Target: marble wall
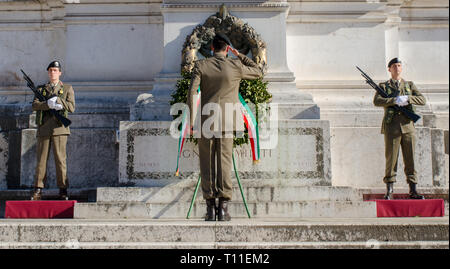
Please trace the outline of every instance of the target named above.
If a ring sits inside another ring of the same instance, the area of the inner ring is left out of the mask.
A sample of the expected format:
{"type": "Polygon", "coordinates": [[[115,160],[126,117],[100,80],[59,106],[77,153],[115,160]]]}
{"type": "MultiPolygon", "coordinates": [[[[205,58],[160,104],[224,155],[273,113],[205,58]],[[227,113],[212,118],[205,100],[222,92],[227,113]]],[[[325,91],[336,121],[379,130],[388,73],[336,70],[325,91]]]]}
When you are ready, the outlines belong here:
{"type": "MultiPolygon", "coordinates": [[[[448,84],[449,76],[448,0],[393,0],[375,1],[315,0],[229,1],[167,0],[20,0],[0,0],[0,111],[8,111],[8,115],[0,117],[0,124],[3,133],[16,134],[33,127],[15,118],[26,118],[30,111],[31,95],[20,75],[20,68],[24,69],[37,84],[47,81],[46,65],[56,58],[63,62],[63,81],[73,84],[77,100],[74,129],[90,129],[94,137],[106,128],[113,134],[119,127],[119,121],[128,119],[130,105],[134,104],[139,94],[151,93],[163,74],[177,71],[184,36],[191,32],[194,26],[216,11],[222,2],[228,3],[230,13],[246,19],[266,40],[270,40],[268,55],[271,80],[294,80],[299,93],[310,96],[320,109],[320,118],[330,123],[332,157],[333,185],[375,185],[366,181],[356,182],[361,179],[350,169],[343,171],[341,156],[350,156],[344,144],[364,127],[363,132],[375,132],[367,135],[377,141],[383,137],[378,134],[382,110],[372,106],[373,91],[365,84],[354,65],[360,66],[379,82],[388,78],[386,63],[392,57],[401,56],[405,66],[404,77],[415,82],[429,103],[418,111],[424,116],[417,126],[431,129],[448,130],[449,92],[448,84]],[[172,13],[174,8],[186,11],[185,18],[172,13]],[[279,13],[270,13],[276,7],[285,10],[282,17],[279,13]],[[261,15],[270,18],[261,24],[261,15]],[[276,22],[285,27],[270,27],[276,22]]],[[[11,148],[10,157],[20,154],[21,144],[11,148]]],[[[0,188],[5,188],[5,175],[0,172],[0,188]]],[[[118,183],[118,175],[109,181],[101,181],[118,183]]],[[[12,167],[3,169],[0,158],[0,171],[8,171],[12,167]]],[[[91,178],[88,185],[95,186],[95,180],[91,178]]],[[[441,142],[441,136],[429,136],[441,142]]],[[[377,157],[382,150],[377,143],[377,157]]],[[[364,143],[364,136],[359,136],[360,143],[364,143]]],[[[20,166],[13,169],[20,175],[20,166]]],[[[30,179],[23,179],[26,186],[30,179]]],[[[3,144],[10,143],[3,138],[3,144]]],[[[444,158],[448,161],[448,152],[444,158]]]]}

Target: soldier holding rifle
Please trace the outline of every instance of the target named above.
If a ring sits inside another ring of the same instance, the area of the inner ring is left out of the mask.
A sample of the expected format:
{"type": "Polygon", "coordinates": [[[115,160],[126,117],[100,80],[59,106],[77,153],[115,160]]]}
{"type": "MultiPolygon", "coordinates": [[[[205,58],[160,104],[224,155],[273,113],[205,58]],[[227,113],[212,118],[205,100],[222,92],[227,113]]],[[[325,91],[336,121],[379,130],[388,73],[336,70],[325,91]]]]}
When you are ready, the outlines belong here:
{"type": "MultiPolygon", "coordinates": [[[[405,167],[404,170],[407,182],[410,188],[409,195],[410,199],[424,199],[424,196],[418,194],[416,188],[418,182],[414,162],[414,154],[416,137],[414,124],[420,117],[415,113],[413,105],[425,105],[426,101],[424,96],[420,92],[412,81],[406,81],[401,77],[402,69],[402,63],[398,58],[394,58],[388,64],[388,69],[391,75],[391,79],[378,85],[382,91],[377,90],[373,100],[375,106],[383,107],[385,111],[382,123],[381,133],[384,134],[386,163],[385,166],[385,176],[383,180],[387,187],[385,198],[389,200],[393,198],[393,186],[396,181],[398,157],[400,148],[401,147],[405,167]]],[[[368,75],[362,72],[364,77],[368,75]]]]}
{"type": "Polygon", "coordinates": [[[74,91],[71,85],[61,82],[60,77],[62,73],[60,61],[53,61],[47,67],[49,82],[36,88],[30,79],[24,73],[24,77],[27,81],[29,87],[35,92],[35,96],[32,106],[33,111],[36,111],[36,123],[38,127],[37,134],[37,165],[36,169],[34,189],[31,200],[41,200],[42,192],[47,176],[47,163],[50,151],[52,147],[55,160],[57,183],[59,190],[59,199],[64,200],[68,200],[67,187],[68,189],[68,183],[66,167],[66,149],[67,139],[70,134],[70,130],[68,126],[70,122],[67,118],[68,112],[74,112],[75,108],[75,102],[74,91]]]}

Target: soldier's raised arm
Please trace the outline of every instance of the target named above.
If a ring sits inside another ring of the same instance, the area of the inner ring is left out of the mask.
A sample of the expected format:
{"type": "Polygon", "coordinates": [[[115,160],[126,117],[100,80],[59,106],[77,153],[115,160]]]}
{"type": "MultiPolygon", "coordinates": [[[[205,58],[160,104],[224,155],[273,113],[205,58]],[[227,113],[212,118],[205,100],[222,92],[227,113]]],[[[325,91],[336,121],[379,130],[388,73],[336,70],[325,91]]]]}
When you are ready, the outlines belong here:
{"type": "Polygon", "coordinates": [[[256,79],[263,76],[261,69],[257,66],[257,64],[247,57],[245,55],[239,54],[238,57],[243,65],[241,69],[242,71],[242,78],[245,79],[256,79]]]}
{"type": "Polygon", "coordinates": [[[244,79],[256,79],[260,77],[263,75],[261,70],[256,63],[249,58],[244,55],[240,53],[235,49],[230,46],[228,46],[229,50],[239,59],[242,65],[241,66],[241,78],[244,79]]]}

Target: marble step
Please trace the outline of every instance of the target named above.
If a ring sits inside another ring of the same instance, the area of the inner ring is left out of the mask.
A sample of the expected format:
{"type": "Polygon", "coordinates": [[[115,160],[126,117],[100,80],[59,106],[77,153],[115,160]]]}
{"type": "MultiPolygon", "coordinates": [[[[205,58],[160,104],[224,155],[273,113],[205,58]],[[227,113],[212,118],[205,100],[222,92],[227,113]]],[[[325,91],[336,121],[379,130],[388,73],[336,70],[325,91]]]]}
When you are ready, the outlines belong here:
{"type": "Polygon", "coordinates": [[[368,247],[373,248],[394,246],[413,247],[448,247],[449,231],[449,217],[440,218],[346,218],[282,218],[242,219],[236,218],[229,222],[207,222],[200,220],[82,220],[78,219],[58,220],[6,219],[0,220],[0,247],[6,248],[10,244],[10,248],[21,247],[56,247],[64,245],[70,247],[76,246],[113,248],[117,247],[168,248],[186,247],[191,248],[251,248],[284,247],[289,248],[352,247],[368,247]]]}
{"type": "MultiPolygon", "coordinates": [[[[320,201],[324,200],[331,201],[340,201],[363,200],[363,193],[348,187],[314,186],[244,186],[243,190],[245,198],[248,202],[289,202],[312,201],[320,201]]],[[[194,185],[189,186],[183,185],[170,185],[163,187],[121,187],[115,188],[109,187],[97,188],[97,202],[135,202],[158,203],[190,202],[193,196],[195,187],[194,185]]],[[[242,201],[242,196],[238,186],[233,186],[233,200],[242,201]]],[[[201,185],[196,197],[197,201],[203,200],[202,196],[201,185]]]]}
{"type": "MultiPolygon", "coordinates": [[[[251,217],[255,218],[274,217],[324,218],[343,217],[376,217],[376,203],[367,201],[303,201],[299,202],[276,202],[248,203],[248,207],[251,217]]],[[[123,218],[132,219],[167,219],[186,218],[190,204],[189,202],[157,203],[129,202],[99,202],[95,203],[75,203],[74,218],[85,219],[119,219],[123,218]]],[[[232,217],[248,217],[244,204],[241,202],[229,202],[228,210],[232,217]]],[[[206,211],[206,205],[203,201],[195,203],[192,209],[190,218],[203,218],[206,211]]]]}
{"type": "MultiPolygon", "coordinates": [[[[0,201],[13,200],[29,200],[33,191],[33,188],[29,188],[25,189],[16,189],[0,190],[0,201]]],[[[69,188],[68,191],[69,194],[73,200],[84,201],[92,201],[90,202],[96,201],[96,188],[87,188],[83,189],[79,188],[69,188]]],[[[57,199],[59,195],[59,189],[55,188],[43,188],[43,198],[46,200],[50,200],[57,199]]]]}
{"type": "Polygon", "coordinates": [[[371,241],[363,242],[289,242],[285,243],[281,242],[246,242],[240,243],[224,242],[212,243],[190,242],[105,242],[83,242],[70,241],[66,242],[0,242],[0,249],[253,249],[344,249],[449,249],[449,241],[418,241],[400,242],[402,241],[387,242],[371,241]]]}

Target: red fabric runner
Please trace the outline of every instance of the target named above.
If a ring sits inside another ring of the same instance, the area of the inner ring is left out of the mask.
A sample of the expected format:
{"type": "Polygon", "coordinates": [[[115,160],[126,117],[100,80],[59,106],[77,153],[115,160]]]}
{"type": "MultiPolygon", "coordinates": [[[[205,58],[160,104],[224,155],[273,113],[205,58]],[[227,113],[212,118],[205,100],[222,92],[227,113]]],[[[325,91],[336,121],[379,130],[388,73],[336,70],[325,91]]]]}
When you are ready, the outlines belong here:
{"type": "MultiPolygon", "coordinates": [[[[371,194],[363,194],[363,199],[364,201],[373,200],[384,200],[385,193],[378,193],[372,194],[374,193],[371,194]]],[[[439,194],[431,193],[425,194],[421,193],[425,198],[426,199],[441,199],[448,200],[448,193],[446,194],[439,194]]],[[[393,195],[393,199],[396,200],[404,200],[409,199],[409,194],[407,193],[394,193],[393,195]]]]}
{"type": "Polygon", "coordinates": [[[5,218],[39,218],[43,219],[58,218],[73,218],[74,206],[77,201],[73,200],[65,201],[50,201],[6,201],[5,206],[5,218]]]}
{"type": "Polygon", "coordinates": [[[440,199],[435,199],[415,200],[409,199],[411,200],[376,200],[377,208],[377,217],[417,217],[415,216],[424,217],[440,217],[444,216],[445,212],[444,204],[444,200],[440,199]]]}

